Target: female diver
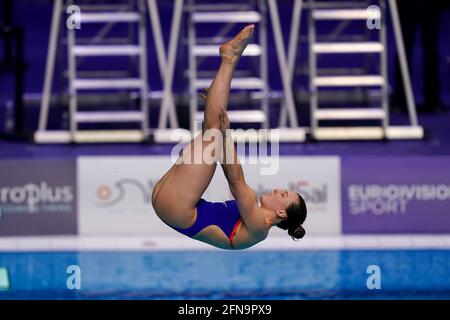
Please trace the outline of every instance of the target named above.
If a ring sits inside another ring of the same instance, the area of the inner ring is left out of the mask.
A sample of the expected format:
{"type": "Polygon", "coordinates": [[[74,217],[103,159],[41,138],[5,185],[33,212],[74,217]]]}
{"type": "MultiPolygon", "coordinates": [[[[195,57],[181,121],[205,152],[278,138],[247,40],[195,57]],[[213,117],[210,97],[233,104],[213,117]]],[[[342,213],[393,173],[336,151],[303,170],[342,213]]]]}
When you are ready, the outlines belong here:
{"type": "Polygon", "coordinates": [[[254,25],[248,25],[234,39],[220,46],[221,65],[206,96],[203,96],[206,101],[204,116],[203,131],[188,146],[183,149],[177,162],[158,182],[153,189],[152,203],[156,213],[163,222],[184,235],[223,249],[243,249],[251,247],[266,238],[271,227],[276,226],[284,230],[294,239],[300,239],[306,234],[302,225],[306,218],[307,211],[304,199],[296,192],[280,189],[275,189],[269,193],[262,195],[258,202],[255,192],[248,186],[231,137],[228,133],[229,123],[226,111],[233,72],[254,31],[254,25]],[[201,198],[212,178],[219,160],[234,199],[221,203],[208,202],[201,198]],[[213,162],[202,159],[199,163],[192,160],[198,150],[222,150],[213,154],[213,162]],[[220,131],[222,139],[203,139],[208,130],[220,131]],[[228,161],[223,161],[225,156],[228,161]]]}

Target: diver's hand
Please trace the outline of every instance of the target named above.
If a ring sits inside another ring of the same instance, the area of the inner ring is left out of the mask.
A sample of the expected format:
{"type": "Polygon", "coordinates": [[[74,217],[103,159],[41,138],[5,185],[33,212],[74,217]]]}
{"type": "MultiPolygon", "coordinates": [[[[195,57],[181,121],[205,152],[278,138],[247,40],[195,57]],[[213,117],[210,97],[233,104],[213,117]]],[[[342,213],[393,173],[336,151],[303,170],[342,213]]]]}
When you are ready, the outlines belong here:
{"type": "Polygon", "coordinates": [[[222,133],[224,136],[225,138],[225,133],[226,135],[228,129],[230,129],[230,123],[227,112],[224,108],[222,108],[219,114],[220,125],[220,129],[222,133]]]}
{"type": "Polygon", "coordinates": [[[231,164],[236,163],[234,151],[234,144],[229,130],[230,128],[230,123],[227,112],[226,110],[222,108],[219,114],[220,132],[221,130],[223,149],[220,156],[221,158],[220,162],[223,164],[231,164]]]}
{"type": "Polygon", "coordinates": [[[199,93],[200,97],[206,102],[207,101],[208,91],[209,93],[209,88],[205,88],[202,93],[199,93]]]}

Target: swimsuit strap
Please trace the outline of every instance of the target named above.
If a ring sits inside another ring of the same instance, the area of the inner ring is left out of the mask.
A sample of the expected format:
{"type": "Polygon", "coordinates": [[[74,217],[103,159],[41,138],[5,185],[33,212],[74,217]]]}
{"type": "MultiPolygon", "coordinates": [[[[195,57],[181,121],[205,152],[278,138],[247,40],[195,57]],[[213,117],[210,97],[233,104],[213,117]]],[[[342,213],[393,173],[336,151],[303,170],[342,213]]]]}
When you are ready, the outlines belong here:
{"type": "Polygon", "coordinates": [[[231,247],[234,249],[236,248],[233,245],[233,239],[237,232],[237,229],[241,222],[242,222],[242,218],[239,218],[239,219],[235,225],[231,234],[229,238],[231,247]]]}

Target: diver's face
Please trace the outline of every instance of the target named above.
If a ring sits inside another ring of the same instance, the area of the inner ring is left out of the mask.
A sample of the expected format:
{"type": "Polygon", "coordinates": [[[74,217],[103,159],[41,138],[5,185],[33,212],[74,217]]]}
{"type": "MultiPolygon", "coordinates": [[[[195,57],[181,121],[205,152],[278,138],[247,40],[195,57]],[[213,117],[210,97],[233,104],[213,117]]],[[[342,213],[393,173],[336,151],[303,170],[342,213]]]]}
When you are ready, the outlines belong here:
{"type": "Polygon", "coordinates": [[[272,192],[261,195],[260,200],[262,206],[268,209],[276,211],[277,210],[284,210],[293,203],[299,203],[299,201],[297,193],[283,189],[274,189],[272,192]]]}

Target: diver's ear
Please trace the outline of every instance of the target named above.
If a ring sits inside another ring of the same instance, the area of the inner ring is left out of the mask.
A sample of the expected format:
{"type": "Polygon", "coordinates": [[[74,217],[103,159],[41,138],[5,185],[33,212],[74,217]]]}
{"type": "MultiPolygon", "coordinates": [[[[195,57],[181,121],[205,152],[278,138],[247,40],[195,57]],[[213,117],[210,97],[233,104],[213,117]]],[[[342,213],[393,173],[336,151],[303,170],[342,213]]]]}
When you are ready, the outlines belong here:
{"type": "Polygon", "coordinates": [[[287,219],[287,214],[285,210],[280,209],[276,211],[277,217],[283,220],[287,219]]]}

